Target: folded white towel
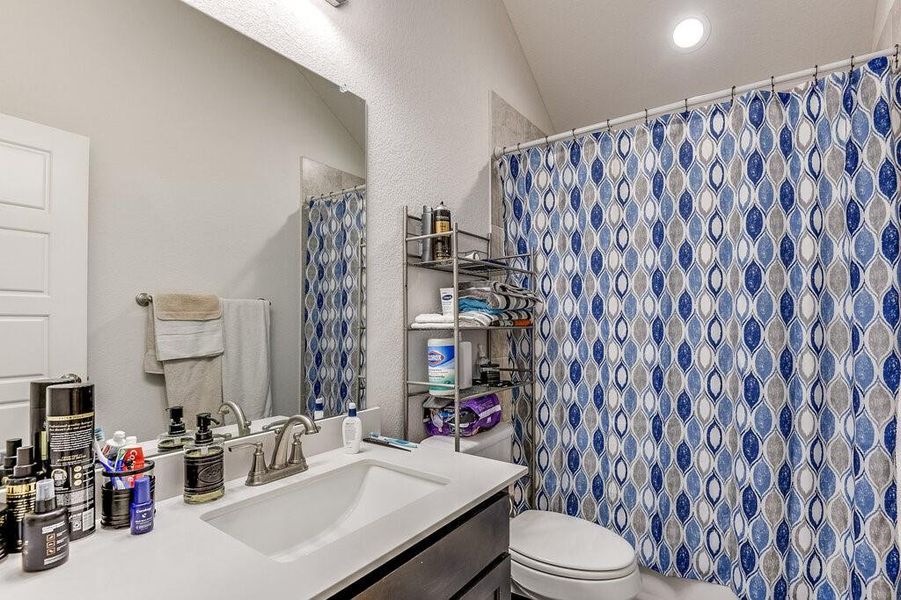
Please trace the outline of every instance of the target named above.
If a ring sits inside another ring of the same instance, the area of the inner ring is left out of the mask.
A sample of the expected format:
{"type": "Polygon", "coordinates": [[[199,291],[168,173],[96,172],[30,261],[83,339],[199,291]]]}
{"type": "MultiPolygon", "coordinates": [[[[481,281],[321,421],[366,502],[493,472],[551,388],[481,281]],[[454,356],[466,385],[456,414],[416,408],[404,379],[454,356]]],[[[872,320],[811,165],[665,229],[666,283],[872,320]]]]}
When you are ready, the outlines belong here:
{"type": "MultiPolygon", "coordinates": [[[[446,315],[434,313],[427,313],[416,316],[412,325],[413,329],[423,329],[445,327],[453,324],[453,315],[446,315]]],[[[494,319],[494,317],[486,313],[475,311],[464,311],[459,313],[459,321],[461,327],[466,327],[489,326],[494,319]]]]}
{"type": "Polygon", "coordinates": [[[223,401],[234,401],[241,407],[249,421],[271,415],[270,363],[270,308],[268,300],[222,299],[222,315],[224,334],[224,348],[222,374],[222,389],[223,401]]]}
{"type": "Polygon", "coordinates": [[[418,315],[414,318],[414,323],[430,323],[434,324],[441,323],[453,323],[453,315],[447,315],[435,313],[426,313],[418,315]]]}

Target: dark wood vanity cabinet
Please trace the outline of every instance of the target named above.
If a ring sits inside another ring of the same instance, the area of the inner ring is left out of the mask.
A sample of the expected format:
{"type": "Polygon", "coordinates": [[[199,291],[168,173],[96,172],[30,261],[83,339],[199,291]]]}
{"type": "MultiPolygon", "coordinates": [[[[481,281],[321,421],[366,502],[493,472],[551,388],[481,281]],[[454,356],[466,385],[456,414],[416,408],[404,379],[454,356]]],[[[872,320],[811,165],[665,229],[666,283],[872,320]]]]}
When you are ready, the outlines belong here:
{"type": "Polygon", "coordinates": [[[509,501],[507,493],[498,493],[333,597],[367,600],[510,600],[509,517],[509,501]]]}

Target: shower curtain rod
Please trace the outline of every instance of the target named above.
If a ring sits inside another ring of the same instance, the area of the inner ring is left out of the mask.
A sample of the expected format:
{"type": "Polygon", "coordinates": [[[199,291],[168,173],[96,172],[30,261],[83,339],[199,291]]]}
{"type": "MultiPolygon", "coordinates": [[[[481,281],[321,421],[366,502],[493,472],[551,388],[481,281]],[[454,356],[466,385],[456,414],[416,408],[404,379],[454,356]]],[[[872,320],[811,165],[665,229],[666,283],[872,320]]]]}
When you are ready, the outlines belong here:
{"type": "Polygon", "coordinates": [[[549,136],[514,145],[495,148],[494,153],[495,158],[511,153],[562,140],[572,139],[585,134],[605,129],[610,129],[617,126],[674,112],[680,109],[685,110],[691,107],[710,104],[716,101],[734,97],[749,91],[765,88],[773,88],[777,85],[810,77],[817,77],[846,68],[852,69],[875,58],[893,56],[896,69],[898,64],[900,44],[896,44],[894,47],[856,57],[852,55],[849,59],[780,76],[772,76],[767,79],[741,86],[734,86],[728,89],[689,98],[652,109],[644,109],[638,112],[549,136]]]}
{"type": "Polygon", "coordinates": [[[308,197],[308,201],[313,201],[325,199],[335,196],[357,191],[363,191],[366,187],[365,183],[354,187],[348,188],[325,194],[316,195],[312,195],[308,197]]]}

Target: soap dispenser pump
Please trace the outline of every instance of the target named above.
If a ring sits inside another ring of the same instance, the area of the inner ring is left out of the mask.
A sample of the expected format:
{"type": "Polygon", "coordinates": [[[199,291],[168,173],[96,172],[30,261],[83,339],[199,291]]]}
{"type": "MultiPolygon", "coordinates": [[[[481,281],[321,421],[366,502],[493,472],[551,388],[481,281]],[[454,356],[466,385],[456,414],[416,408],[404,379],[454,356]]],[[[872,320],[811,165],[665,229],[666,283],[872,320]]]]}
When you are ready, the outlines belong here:
{"type": "Polygon", "coordinates": [[[179,405],[168,407],[169,422],[167,431],[159,436],[158,441],[158,449],[162,451],[169,451],[183,448],[186,444],[191,442],[192,438],[187,429],[183,419],[184,415],[184,411],[183,406],[179,405]]]}
{"type": "Polygon", "coordinates": [[[220,438],[215,439],[211,428],[212,418],[210,413],[206,412],[197,414],[197,429],[193,441],[185,446],[184,461],[184,501],[189,504],[199,504],[214,501],[224,496],[224,447],[220,438]]]}

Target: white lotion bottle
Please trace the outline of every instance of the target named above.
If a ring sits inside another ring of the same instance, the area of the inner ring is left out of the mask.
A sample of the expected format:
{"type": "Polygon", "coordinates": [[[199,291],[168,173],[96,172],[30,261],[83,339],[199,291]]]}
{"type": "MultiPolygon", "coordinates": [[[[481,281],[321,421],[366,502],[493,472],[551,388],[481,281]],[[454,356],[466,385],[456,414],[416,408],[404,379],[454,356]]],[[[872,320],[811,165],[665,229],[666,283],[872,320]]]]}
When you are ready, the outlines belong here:
{"type": "Polygon", "coordinates": [[[314,420],[320,420],[324,418],[324,399],[321,397],[316,397],[314,405],[314,420]]]}
{"type": "Polygon", "coordinates": [[[362,423],[359,417],[357,417],[357,409],[355,403],[352,402],[348,404],[348,416],[344,419],[342,424],[343,442],[346,453],[351,454],[359,453],[362,439],[362,423]]]}

